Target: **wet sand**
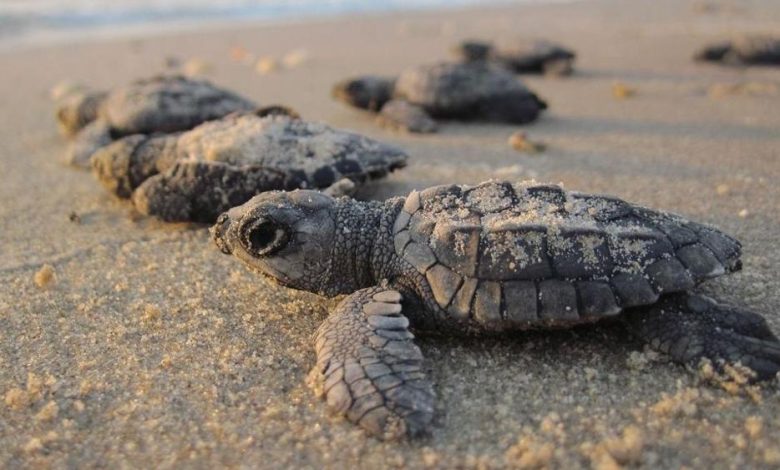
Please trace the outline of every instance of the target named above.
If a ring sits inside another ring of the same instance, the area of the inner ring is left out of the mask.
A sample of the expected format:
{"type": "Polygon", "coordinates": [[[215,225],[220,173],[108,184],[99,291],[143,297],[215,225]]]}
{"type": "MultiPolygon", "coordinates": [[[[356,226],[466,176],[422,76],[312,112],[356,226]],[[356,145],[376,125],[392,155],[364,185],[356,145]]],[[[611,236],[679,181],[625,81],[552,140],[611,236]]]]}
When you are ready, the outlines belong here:
{"type": "Polygon", "coordinates": [[[780,228],[780,70],[742,70],[692,63],[691,54],[701,45],[734,32],[780,31],[780,5],[770,0],[711,4],[672,1],[630,2],[615,0],[561,5],[521,6],[355,18],[37,48],[0,54],[0,221],[0,466],[11,468],[161,467],[364,468],[401,467],[462,468],[538,467],[765,468],[780,466],[780,390],[776,382],[755,389],[734,383],[704,384],[699,375],[650,352],[617,325],[479,339],[424,337],[419,340],[439,397],[433,435],[415,442],[383,443],[369,438],[347,421],[332,418],[305,383],[314,359],[310,336],[336,302],[274,286],[215,249],[202,225],[164,224],[134,215],[128,203],[111,198],[89,174],[63,165],[64,144],[53,121],[49,89],[64,78],[104,87],[165,70],[166,59],[198,59],[211,66],[206,76],[263,104],[284,103],[305,116],[402,146],[411,156],[411,166],[364,192],[365,197],[382,198],[439,183],[473,183],[493,177],[561,182],[569,189],[612,194],[719,226],[744,241],[744,271],[702,286],[708,295],[764,313],[775,331],[780,331],[780,252],[776,241],[780,228]],[[361,72],[393,74],[406,66],[445,57],[459,38],[520,34],[552,38],[578,50],[577,74],[567,79],[525,78],[525,82],[551,104],[542,120],[523,128],[530,138],[548,145],[542,154],[518,153],[506,143],[517,126],[447,123],[433,136],[410,136],[382,130],[367,115],[330,100],[329,89],[336,80],[361,72]],[[235,45],[262,57],[279,57],[301,48],[307,52],[302,63],[263,75],[230,57],[235,45]],[[615,82],[637,90],[627,100],[613,97],[615,82]]]}

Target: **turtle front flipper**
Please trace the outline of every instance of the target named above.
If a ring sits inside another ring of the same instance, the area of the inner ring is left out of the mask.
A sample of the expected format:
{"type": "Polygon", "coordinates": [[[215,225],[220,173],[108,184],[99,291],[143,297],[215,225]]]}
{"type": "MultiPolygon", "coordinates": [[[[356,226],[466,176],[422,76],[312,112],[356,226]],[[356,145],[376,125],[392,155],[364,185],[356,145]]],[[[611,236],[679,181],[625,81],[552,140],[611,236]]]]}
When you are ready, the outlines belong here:
{"type": "Polygon", "coordinates": [[[103,147],[95,152],[91,158],[91,164],[94,176],[110,191],[121,198],[129,198],[135,189],[147,179],[173,166],[176,159],[176,150],[177,134],[169,135],[150,136],[141,134],[137,134],[122,138],[103,147]]]}
{"type": "Polygon", "coordinates": [[[413,133],[432,133],[437,131],[437,125],[433,118],[420,106],[418,106],[401,99],[393,99],[383,105],[377,117],[377,122],[381,126],[413,133]]]}
{"type": "Polygon", "coordinates": [[[265,191],[286,189],[290,184],[284,172],[261,166],[234,166],[219,162],[204,162],[190,161],[177,163],[167,170],[147,179],[133,192],[132,199],[137,210],[145,215],[154,215],[165,221],[189,221],[209,223],[215,221],[220,214],[235,206],[241,205],[256,195],[265,191]]]}
{"type": "Polygon", "coordinates": [[[89,168],[91,157],[101,148],[109,144],[114,140],[111,133],[111,129],[109,125],[101,119],[97,119],[83,127],[69,145],[66,154],[65,159],[68,164],[78,167],[85,168],[89,168]]]}
{"type": "Polygon", "coordinates": [[[780,342],[767,325],[765,319],[756,313],[730,306],[719,304],[704,296],[692,294],[674,294],[666,297],[656,304],[627,311],[624,318],[630,330],[649,343],[652,347],[670,355],[676,361],[696,366],[703,359],[710,359],[714,366],[720,368],[725,364],[739,363],[755,372],[755,380],[771,380],[780,370],[780,342]]]}
{"type": "Polygon", "coordinates": [[[358,187],[353,181],[348,178],[341,178],[326,188],[322,190],[322,192],[334,198],[342,197],[346,196],[351,198],[355,193],[357,191],[358,187]]]}
{"type": "Polygon", "coordinates": [[[381,287],[373,287],[358,291],[345,299],[319,329],[316,338],[317,368],[324,382],[324,392],[329,407],[381,439],[391,439],[423,433],[428,429],[433,415],[434,392],[431,384],[422,368],[422,354],[413,341],[414,336],[408,331],[409,320],[401,313],[401,295],[396,291],[381,287]]]}

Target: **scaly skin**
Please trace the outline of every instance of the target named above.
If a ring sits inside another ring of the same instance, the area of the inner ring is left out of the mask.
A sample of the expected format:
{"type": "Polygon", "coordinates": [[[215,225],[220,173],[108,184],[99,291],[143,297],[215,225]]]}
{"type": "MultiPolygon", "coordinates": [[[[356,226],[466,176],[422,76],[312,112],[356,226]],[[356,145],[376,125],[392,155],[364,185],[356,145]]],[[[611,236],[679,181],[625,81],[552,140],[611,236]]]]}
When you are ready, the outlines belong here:
{"type": "MultiPolygon", "coordinates": [[[[441,196],[435,190],[424,197],[395,198],[387,201],[362,203],[345,198],[335,199],[315,191],[300,191],[264,193],[220,216],[211,234],[222,252],[236,256],[252,268],[286,286],[330,297],[351,293],[322,325],[316,336],[317,369],[322,377],[328,406],[382,439],[419,434],[429,428],[433,413],[433,388],[422,368],[422,357],[408,328],[471,334],[581,324],[582,319],[550,324],[540,318],[527,325],[505,320],[488,324],[473,321],[474,310],[466,321],[440,306],[429,276],[422,274],[413,259],[399,254],[398,235],[410,218],[403,211],[421,207],[419,199],[441,196]]],[[[638,336],[677,361],[692,364],[708,358],[718,367],[735,361],[756,371],[755,379],[770,379],[780,370],[780,343],[758,314],[723,305],[693,293],[683,292],[647,300],[648,305],[624,307],[619,317],[638,336]]],[[[730,266],[738,268],[737,260],[729,260],[730,266]]],[[[477,294],[472,309],[480,302],[477,294]]]]}

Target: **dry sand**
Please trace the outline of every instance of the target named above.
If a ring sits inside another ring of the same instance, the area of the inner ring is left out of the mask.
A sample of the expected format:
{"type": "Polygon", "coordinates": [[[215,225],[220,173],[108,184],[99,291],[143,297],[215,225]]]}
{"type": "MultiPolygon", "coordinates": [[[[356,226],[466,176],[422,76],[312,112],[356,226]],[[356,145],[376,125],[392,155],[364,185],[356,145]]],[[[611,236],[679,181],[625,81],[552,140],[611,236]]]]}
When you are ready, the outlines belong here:
{"type": "Polygon", "coordinates": [[[305,116],[401,145],[413,156],[412,164],[365,195],[380,198],[441,182],[475,182],[492,177],[530,178],[563,183],[570,189],[609,193],[720,226],[744,241],[744,271],[706,285],[708,294],[761,311],[780,332],[780,250],[776,244],[780,226],[780,71],[767,69],[737,70],[691,63],[691,53],[701,44],[736,31],[780,31],[780,3],[772,0],[704,4],[672,0],[643,2],[617,0],[561,5],[505,7],[443,13],[405,14],[268,27],[252,27],[6,52],[0,55],[0,221],[0,467],[257,467],[276,468],[477,467],[530,466],[615,468],[619,464],[652,468],[755,468],[780,466],[780,393],[776,382],[757,389],[702,384],[695,373],[648,352],[620,327],[608,325],[553,333],[531,333],[492,339],[423,338],[420,342],[440,398],[432,437],[409,443],[378,443],[344,420],[332,419],[305,383],[314,360],[309,338],[335,302],[273,286],[217,251],[201,226],[163,224],[133,216],[129,205],[111,198],[89,175],[62,165],[63,142],[56,133],[47,91],[63,77],[105,87],[163,70],[167,59],[199,59],[190,67],[263,103],[285,103],[305,116]],[[446,124],[438,135],[417,137],[395,134],[376,128],[367,116],[330,100],[329,87],[338,79],[357,72],[395,73],[404,66],[442,58],[459,37],[520,33],[557,39],[578,49],[578,74],[568,79],[527,78],[527,83],[551,103],[542,120],[524,129],[529,139],[548,145],[544,154],[518,153],[506,143],[516,126],[446,124]],[[246,51],[282,64],[264,74],[234,59],[246,59],[246,51]],[[623,100],[612,95],[616,82],[636,92],[623,100]],[[285,69],[283,56],[293,51],[304,59],[285,69]]]}

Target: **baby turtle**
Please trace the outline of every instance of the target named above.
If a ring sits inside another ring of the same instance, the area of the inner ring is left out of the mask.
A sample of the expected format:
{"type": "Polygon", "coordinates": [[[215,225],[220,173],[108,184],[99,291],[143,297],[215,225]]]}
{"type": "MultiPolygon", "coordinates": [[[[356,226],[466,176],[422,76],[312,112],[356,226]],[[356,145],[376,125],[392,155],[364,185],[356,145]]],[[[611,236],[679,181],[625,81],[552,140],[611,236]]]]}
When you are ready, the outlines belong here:
{"type": "Polygon", "coordinates": [[[66,136],[75,137],[68,151],[67,161],[75,166],[88,167],[91,155],[98,149],[119,138],[134,134],[168,133],[187,130],[207,121],[217,119],[233,112],[258,109],[251,101],[203,80],[196,80],[179,76],[158,76],[136,81],[108,92],[89,92],[74,90],[59,100],[56,115],[60,130],[66,136]]]}
{"type": "Polygon", "coordinates": [[[354,107],[379,112],[379,124],[418,133],[427,133],[436,131],[435,119],[476,120],[522,124],[535,120],[548,105],[528,89],[512,74],[506,70],[483,62],[468,63],[442,63],[417,67],[405,71],[396,79],[371,76],[364,76],[343,81],[335,85],[333,91],[334,97],[354,107]]]}
{"type": "Polygon", "coordinates": [[[92,159],[93,171],[102,184],[119,197],[130,198],[141,213],[156,216],[167,221],[213,222],[218,215],[232,207],[243,203],[259,193],[271,190],[303,188],[328,188],[332,194],[345,194],[358,184],[381,177],[406,165],[407,156],[402,150],[359,135],[333,129],[325,125],[279,115],[260,117],[253,113],[239,113],[217,120],[207,122],[189,131],[178,134],[134,135],[123,138],[97,151],[92,159]]]}
{"type": "Polygon", "coordinates": [[[409,329],[454,334],[568,327],[617,317],[642,339],[679,362],[697,364],[706,357],[717,365],[740,362],[754,371],[758,380],[772,378],[780,369],[780,343],[760,315],[721,304],[691,291],[700,281],[740,269],[740,243],[722,232],[677,216],[633,205],[619,199],[564,191],[559,186],[493,181],[474,186],[438,186],[382,202],[360,202],[309,191],[267,192],[220,216],[211,234],[220,249],[283,285],[330,297],[349,293],[319,329],[316,338],[317,371],[322,374],[328,405],[377,436],[387,438],[422,432],[429,428],[434,408],[434,390],[422,366],[423,359],[409,329]]]}
{"type": "Polygon", "coordinates": [[[517,73],[541,74],[558,76],[569,75],[573,72],[573,65],[576,55],[572,50],[562,46],[546,40],[502,39],[492,43],[475,40],[465,40],[455,48],[455,53],[459,59],[467,62],[482,61],[492,62],[505,67],[517,73]]]}
{"type": "Polygon", "coordinates": [[[780,38],[765,36],[740,36],[733,40],[707,46],[695,55],[695,60],[718,62],[729,65],[741,66],[752,65],[780,65],[780,38]]]}

